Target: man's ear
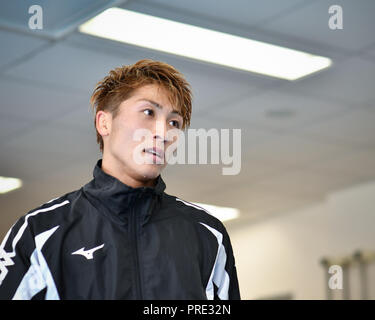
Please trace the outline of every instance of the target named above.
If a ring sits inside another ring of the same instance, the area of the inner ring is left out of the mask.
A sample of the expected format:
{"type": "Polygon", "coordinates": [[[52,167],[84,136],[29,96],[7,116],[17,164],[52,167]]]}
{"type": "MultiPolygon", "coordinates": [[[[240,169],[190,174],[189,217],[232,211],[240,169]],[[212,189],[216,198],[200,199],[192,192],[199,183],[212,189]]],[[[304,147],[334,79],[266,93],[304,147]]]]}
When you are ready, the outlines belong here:
{"type": "Polygon", "coordinates": [[[100,110],[102,111],[98,111],[96,115],[96,126],[97,130],[101,136],[108,136],[111,131],[112,118],[110,113],[100,110]]]}

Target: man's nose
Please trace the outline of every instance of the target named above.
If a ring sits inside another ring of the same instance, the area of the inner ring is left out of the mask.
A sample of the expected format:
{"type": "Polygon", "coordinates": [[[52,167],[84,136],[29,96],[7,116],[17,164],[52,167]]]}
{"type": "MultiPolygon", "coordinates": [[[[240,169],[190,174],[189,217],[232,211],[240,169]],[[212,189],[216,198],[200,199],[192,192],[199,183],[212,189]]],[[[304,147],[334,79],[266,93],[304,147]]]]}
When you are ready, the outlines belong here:
{"type": "Polygon", "coordinates": [[[163,143],[166,143],[168,141],[167,138],[167,127],[164,121],[156,121],[153,137],[155,139],[161,139],[163,143]]]}

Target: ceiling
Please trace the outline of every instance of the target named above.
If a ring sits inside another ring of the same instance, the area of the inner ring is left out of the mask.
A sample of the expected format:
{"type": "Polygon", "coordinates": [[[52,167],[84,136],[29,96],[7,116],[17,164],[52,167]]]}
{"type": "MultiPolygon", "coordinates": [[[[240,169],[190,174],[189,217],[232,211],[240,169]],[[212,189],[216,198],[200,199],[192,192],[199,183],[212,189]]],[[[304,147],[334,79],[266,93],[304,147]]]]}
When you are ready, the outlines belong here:
{"type": "MultiPolygon", "coordinates": [[[[268,0],[256,1],[140,0],[123,2],[122,7],[171,19],[330,57],[333,61],[332,67],[296,81],[281,80],[122,44],[81,34],[74,28],[63,28],[66,32],[54,37],[49,33],[27,32],[4,23],[4,13],[0,25],[0,144],[1,150],[0,175],[22,178],[25,183],[21,189],[0,196],[1,212],[0,236],[4,234],[17,218],[48,200],[79,188],[92,178],[92,170],[100,155],[96,140],[92,114],[89,108],[89,97],[95,84],[114,67],[135,62],[143,58],[157,59],[170,63],[183,73],[192,86],[194,95],[192,128],[242,128],[242,162],[240,175],[226,176],[221,174],[223,165],[177,165],[168,167],[163,174],[167,187],[166,192],[190,201],[236,207],[241,210],[241,217],[237,222],[242,224],[303,207],[322,200],[331,192],[375,179],[375,18],[375,0],[335,0],[343,9],[343,30],[328,29],[328,10],[331,0],[268,0]]],[[[84,11],[88,18],[96,8],[84,11]]]]}

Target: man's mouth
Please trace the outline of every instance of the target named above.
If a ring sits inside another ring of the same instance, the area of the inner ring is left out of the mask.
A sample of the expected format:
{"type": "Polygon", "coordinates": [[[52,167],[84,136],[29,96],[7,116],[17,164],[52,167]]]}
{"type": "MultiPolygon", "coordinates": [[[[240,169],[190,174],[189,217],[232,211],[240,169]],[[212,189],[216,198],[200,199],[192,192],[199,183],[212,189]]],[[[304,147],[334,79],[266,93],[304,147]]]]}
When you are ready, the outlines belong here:
{"type": "Polygon", "coordinates": [[[142,151],[148,153],[157,157],[161,160],[165,159],[164,158],[164,151],[162,149],[156,148],[146,148],[142,151]]]}

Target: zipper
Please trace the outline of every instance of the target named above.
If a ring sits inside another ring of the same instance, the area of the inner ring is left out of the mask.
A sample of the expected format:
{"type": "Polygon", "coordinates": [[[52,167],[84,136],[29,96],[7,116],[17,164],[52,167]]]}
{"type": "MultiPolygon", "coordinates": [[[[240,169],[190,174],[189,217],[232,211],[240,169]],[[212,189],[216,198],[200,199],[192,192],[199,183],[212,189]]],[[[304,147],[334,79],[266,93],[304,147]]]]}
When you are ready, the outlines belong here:
{"type": "Polygon", "coordinates": [[[136,297],[134,297],[138,300],[143,300],[142,287],[140,269],[138,246],[137,225],[138,227],[137,221],[136,206],[138,205],[138,201],[135,201],[135,204],[132,210],[132,212],[131,219],[132,217],[131,226],[131,238],[134,244],[134,261],[136,276],[135,283],[136,293],[136,297]]]}

